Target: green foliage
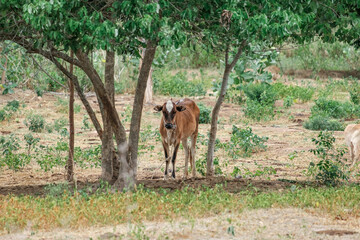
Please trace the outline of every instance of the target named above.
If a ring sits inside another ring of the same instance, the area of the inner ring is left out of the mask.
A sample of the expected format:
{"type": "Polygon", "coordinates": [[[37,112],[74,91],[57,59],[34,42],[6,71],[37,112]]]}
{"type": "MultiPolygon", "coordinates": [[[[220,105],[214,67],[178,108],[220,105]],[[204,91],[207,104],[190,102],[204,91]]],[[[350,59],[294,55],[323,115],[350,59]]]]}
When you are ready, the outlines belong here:
{"type": "MultiPolygon", "coordinates": [[[[63,98],[57,97],[57,101],[56,103],[58,112],[68,114],[69,108],[69,99],[67,98],[63,98]]],[[[74,113],[79,113],[81,110],[81,106],[77,104],[74,104],[74,113]]]]}
{"type": "Polygon", "coordinates": [[[234,167],[232,172],[233,173],[229,174],[235,178],[253,178],[257,177],[260,178],[266,176],[268,180],[270,180],[270,176],[276,174],[277,172],[271,165],[270,167],[266,166],[264,167],[256,162],[255,163],[255,164],[257,168],[255,171],[251,171],[249,168],[245,167],[239,168],[241,167],[236,166],[234,167]]]}
{"type": "Polygon", "coordinates": [[[231,138],[229,143],[221,143],[221,145],[233,159],[241,157],[250,157],[254,153],[262,150],[266,150],[267,146],[264,143],[268,141],[268,137],[261,137],[253,133],[251,127],[246,127],[245,129],[241,129],[233,125],[232,131],[231,138]]]}
{"type": "Polygon", "coordinates": [[[2,93],[3,95],[10,94],[14,93],[14,90],[13,89],[18,85],[15,83],[8,83],[10,84],[6,84],[2,85],[4,89],[2,93]]]}
{"type": "Polygon", "coordinates": [[[345,127],[344,128],[344,124],[335,119],[332,119],[326,116],[318,115],[308,118],[310,119],[306,121],[303,123],[304,128],[311,130],[319,130],[338,131],[343,131],[345,127]]]}
{"type": "Polygon", "coordinates": [[[273,118],[275,114],[274,111],[275,106],[274,105],[277,98],[276,93],[273,89],[271,85],[263,82],[264,83],[251,83],[241,86],[244,92],[247,97],[246,104],[243,110],[246,117],[257,121],[264,120],[269,120],[273,118]]]}
{"type": "Polygon", "coordinates": [[[84,115],[82,123],[83,123],[82,127],[80,128],[83,130],[91,130],[92,128],[92,123],[90,123],[88,115],[84,115]]]}
{"type": "Polygon", "coordinates": [[[0,111],[0,122],[5,120],[9,120],[13,115],[15,113],[19,110],[20,102],[16,100],[12,100],[14,101],[9,101],[6,106],[2,109],[0,111]]]}
{"type": "Polygon", "coordinates": [[[27,115],[24,121],[24,124],[28,127],[30,131],[35,132],[41,132],[45,127],[46,122],[45,121],[44,117],[41,115],[30,113],[32,114],[27,115]]]}
{"type": "Polygon", "coordinates": [[[20,170],[28,164],[30,163],[31,157],[30,155],[23,153],[17,153],[20,148],[20,146],[19,139],[12,134],[7,137],[4,136],[0,136],[0,167],[5,165],[10,169],[16,171],[20,170]]]}
{"type": "Polygon", "coordinates": [[[275,102],[277,98],[276,93],[273,89],[271,85],[263,82],[261,83],[250,83],[242,86],[242,88],[247,98],[253,101],[256,101],[262,104],[269,105],[273,105],[275,102]]]}
{"type": "Polygon", "coordinates": [[[255,101],[248,99],[247,101],[246,99],[246,104],[243,110],[246,117],[256,121],[266,120],[265,121],[273,119],[275,115],[274,108],[274,106],[272,105],[262,104],[261,102],[255,101]]]}
{"type": "Polygon", "coordinates": [[[293,105],[294,101],[294,100],[292,96],[288,96],[284,98],[283,103],[284,108],[289,108],[293,105]]]}
{"type": "Polygon", "coordinates": [[[159,94],[163,95],[178,96],[182,97],[187,96],[203,96],[206,94],[206,90],[204,87],[204,82],[200,80],[201,81],[192,80],[194,81],[188,81],[188,78],[186,72],[179,72],[173,76],[163,71],[158,71],[159,75],[154,73],[154,91],[159,94]]]}
{"type": "Polygon", "coordinates": [[[360,65],[359,64],[360,60],[359,57],[359,50],[344,42],[340,39],[341,41],[336,41],[332,43],[327,43],[321,40],[319,40],[307,44],[303,44],[299,45],[293,50],[288,51],[280,55],[280,60],[281,64],[284,69],[305,69],[312,70],[316,72],[323,70],[354,70],[359,69],[360,65]]]}
{"type": "Polygon", "coordinates": [[[53,127],[55,131],[59,132],[69,124],[68,119],[67,119],[63,117],[62,117],[58,119],[55,119],[54,122],[53,127]]]}
{"type": "Polygon", "coordinates": [[[211,115],[212,109],[209,107],[208,107],[202,103],[198,102],[200,103],[197,103],[198,106],[200,110],[199,124],[209,124],[211,121],[211,115]]]}
{"type": "Polygon", "coordinates": [[[278,95],[279,97],[284,98],[290,97],[294,99],[295,100],[296,99],[303,103],[307,102],[311,100],[315,92],[314,88],[309,86],[307,87],[294,86],[290,85],[289,86],[282,83],[274,83],[272,86],[274,90],[278,95]]]}
{"type": "Polygon", "coordinates": [[[80,147],[75,147],[74,152],[74,163],[81,168],[85,169],[90,168],[96,168],[101,166],[101,145],[99,145],[94,148],[81,149],[80,147]]]}
{"type": "MultiPolygon", "coordinates": [[[[196,171],[202,175],[203,176],[207,175],[206,174],[207,160],[206,155],[203,155],[201,158],[196,160],[195,165],[196,171]]],[[[213,162],[214,166],[215,175],[222,175],[223,173],[223,172],[220,166],[219,158],[217,157],[215,157],[213,162]]]]}
{"type": "Polygon", "coordinates": [[[30,133],[24,135],[24,139],[28,147],[28,155],[30,155],[31,148],[35,146],[40,140],[40,138],[37,138],[35,137],[30,133]]]}
{"type": "Polygon", "coordinates": [[[349,88],[350,99],[353,104],[359,105],[360,103],[360,85],[357,81],[359,80],[355,80],[351,85],[349,88]]]}
{"type": "Polygon", "coordinates": [[[356,106],[349,102],[341,102],[334,100],[329,100],[324,98],[320,98],[315,101],[315,105],[311,108],[311,114],[313,115],[326,116],[333,118],[340,119],[350,119],[354,117],[360,117],[360,107],[356,106]]]}
{"type": "Polygon", "coordinates": [[[334,144],[336,140],[332,132],[321,131],[317,138],[313,138],[312,141],[316,146],[316,149],[311,149],[310,152],[311,152],[320,159],[318,162],[311,162],[308,171],[309,175],[314,176],[316,181],[317,181],[321,184],[330,185],[334,185],[338,184],[342,180],[348,180],[348,173],[344,169],[344,165],[342,161],[345,153],[345,149],[335,149],[334,144]]]}

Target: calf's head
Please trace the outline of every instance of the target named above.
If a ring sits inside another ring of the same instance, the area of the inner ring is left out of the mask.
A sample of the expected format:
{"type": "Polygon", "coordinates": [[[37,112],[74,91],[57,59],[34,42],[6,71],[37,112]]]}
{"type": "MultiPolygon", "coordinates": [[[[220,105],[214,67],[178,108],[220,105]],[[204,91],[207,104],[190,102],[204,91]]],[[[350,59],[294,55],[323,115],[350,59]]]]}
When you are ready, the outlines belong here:
{"type": "Polygon", "coordinates": [[[166,129],[174,129],[176,128],[175,119],[177,112],[180,112],[186,110],[186,107],[182,105],[177,105],[171,100],[166,101],[163,105],[159,105],[155,106],[154,110],[158,112],[160,112],[160,110],[163,114],[164,125],[166,129]]]}

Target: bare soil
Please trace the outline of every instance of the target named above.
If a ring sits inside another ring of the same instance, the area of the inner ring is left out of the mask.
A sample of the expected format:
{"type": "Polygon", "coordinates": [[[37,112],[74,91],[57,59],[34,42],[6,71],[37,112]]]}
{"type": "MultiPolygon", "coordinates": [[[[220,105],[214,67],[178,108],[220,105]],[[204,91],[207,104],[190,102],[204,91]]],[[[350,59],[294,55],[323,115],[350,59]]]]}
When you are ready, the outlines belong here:
{"type": "Polygon", "coordinates": [[[359,229],[360,219],[351,219],[350,221],[334,220],[325,216],[319,216],[309,210],[303,210],[291,208],[279,209],[280,208],[262,209],[245,211],[239,214],[229,213],[225,212],[215,216],[197,219],[177,219],[176,221],[162,222],[143,222],[140,224],[123,224],[114,226],[100,227],[95,227],[75,230],[67,229],[58,229],[48,232],[39,231],[35,232],[28,230],[14,234],[1,236],[3,240],[22,239],[119,239],[154,239],[305,239],[360,239],[359,229]]]}

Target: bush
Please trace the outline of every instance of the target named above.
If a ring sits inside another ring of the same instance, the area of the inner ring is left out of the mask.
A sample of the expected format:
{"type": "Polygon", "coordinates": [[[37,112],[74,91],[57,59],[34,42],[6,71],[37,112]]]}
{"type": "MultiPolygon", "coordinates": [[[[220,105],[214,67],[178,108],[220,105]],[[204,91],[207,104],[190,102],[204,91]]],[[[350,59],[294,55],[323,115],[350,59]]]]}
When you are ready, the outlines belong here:
{"type": "Polygon", "coordinates": [[[314,115],[328,116],[329,117],[339,119],[348,119],[354,117],[359,117],[360,115],[360,107],[356,106],[349,102],[342,102],[344,103],[334,100],[328,100],[324,98],[320,98],[315,101],[315,105],[311,108],[311,114],[314,115]]]}
{"type": "Polygon", "coordinates": [[[266,120],[270,120],[274,118],[275,115],[274,110],[274,105],[271,105],[263,104],[257,101],[249,100],[249,98],[246,102],[245,108],[243,110],[246,117],[256,121],[266,120]]]}
{"type": "Polygon", "coordinates": [[[201,103],[199,103],[197,104],[200,110],[200,113],[199,124],[207,124],[211,122],[211,115],[212,109],[201,103]]]}
{"type": "Polygon", "coordinates": [[[311,100],[315,91],[316,90],[312,87],[289,86],[288,86],[281,83],[276,83],[272,85],[272,86],[274,90],[281,98],[292,97],[294,100],[297,99],[302,102],[307,102],[311,100]]]}
{"type": "Polygon", "coordinates": [[[230,142],[225,144],[221,143],[221,145],[233,159],[240,157],[247,157],[251,156],[253,152],[261,151],[262,150],[266,150],[267,146],[265,144],[269,137],[261,137],[253,133],[251,127],[246,127],[245,129],[241,129],[233,125],[232,133],[231,137],[230,142]]]}
{"type": "Polygon", "coordinates": [[[19,170],[25,166],[30,163],[31,157],[29,154],[21,153],[17,153],[17,152],[20,148],[19,139],[13,135],[12,134],[7,137],[0,136],[0,152],[3,154],[0,154],[0,166],[6,165],[9,169],[16,171],[19,170]]]}
{"type": "Polygon", "coordinates": [[[264,83],[259,83],[253,84],[255,83],[250,83],[245,85],[244,86],[243,84],[242,89],[247,97],[247,99],[249,99],[253,101],[256,101],[260,103],[270,105],[270,104],[274,104],[276,100],[276,93],[270,84],[264,83]]]}
{"type": "Polygon", "coordinates": [[[45,120],[43,116],[35,114],[31,114],[27,116],[24,122],[27,127],[28,127],[30,131],[35,132],[41,132],[45,127],[45,120]]]}
{"type": "Polygon", "coordinates": [[[5,107],[1,110],[0,111],[0,121],[9,120],[13,115],[13,114],[19,110],[20,102],[16,100],[12,100],[14,101],[9,101],[5,107]]]}
{"type": "Polygon", "coordinates": [[[164,95],[179,96],[181,97],[186,96],[203,96],[206,94],[206,90],[202,81],[187,81],[187,76],[184,72],[180,72],[173,76],[169,76],[169,74],[162,74],[159,76],[154,76],[154,92],[164,95]]]}
{"type": "Polygon", "coordinates": [[[331,119],[328,117],[318,115],[320,116],[314,116],[312,117],[307,121],[303,123],[304,128],[311,130],[319,130],[338,131],[343,131],[344,129],[344,124],[335,119],[331,119]]]}
{"type": "Polygon", "coordinates": [[[348,180],[348,175],[345,171],[343,162],[341,161],[345,153],[345,149],[335,149],[334,145],[335,139],[332,132],[323,131],[319,133],[318,138],[313,138],[312,141],[316,145],[316,149],[311,149],[310,151],[321,160],[317,163],[311,162],[309,166],[308,174],[314,176],[316,181],[322,184],[329,185],[334,185],[338,184],[340,180],[348,180]]]}

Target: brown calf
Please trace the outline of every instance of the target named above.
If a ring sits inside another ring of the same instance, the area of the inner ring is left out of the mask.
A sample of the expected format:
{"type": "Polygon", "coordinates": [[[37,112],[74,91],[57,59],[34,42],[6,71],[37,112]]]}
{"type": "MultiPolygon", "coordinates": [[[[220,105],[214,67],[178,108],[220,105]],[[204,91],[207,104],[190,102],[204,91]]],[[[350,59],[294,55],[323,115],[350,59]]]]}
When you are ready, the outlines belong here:
{"type": "Polygon", "coordinates": [[[360,124],[351,124],[346,127],[344,132],[345,134],[345,140],[347,145],[348,145],[352,162],[352,164],[350,168],[352,168],[355,166],[356,162],[360,160],[360,124]]]}
{"type": "Polygon", "coordinates": [[[157,111],[162,111],[162,117],[160,125],[160,132],[162,139],[162,143],[164,150],[166,163],[165,174],[165,180],[168,176],[168,168],[171,157],[173,166],[172,173],[172,177],[175,178],[175,166],[177,153],[181,140],[185,153],[185,165],[184,178],[187,178],[188,172],[188,159],[190,156],[190,162],[192,173],[192,177],[194,178],[196,174],[195,167],[195,147],[198,134],[198,128],[200,111],[195,102],[186,98],[180,100],[175,103],[171,100],[167,101],[162,105],[158,105],[153,109],[157,111]],[[174,146],[172,158],[170,155],[170,147],[174,146]],[[191,144],[190,148],[188,147],[187,140],[190,136],[191,144]]]}

